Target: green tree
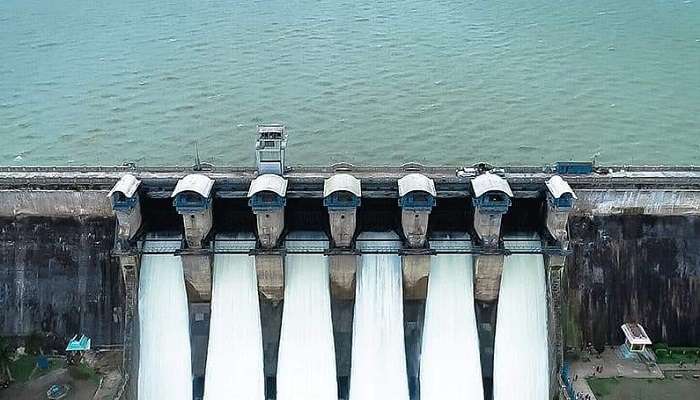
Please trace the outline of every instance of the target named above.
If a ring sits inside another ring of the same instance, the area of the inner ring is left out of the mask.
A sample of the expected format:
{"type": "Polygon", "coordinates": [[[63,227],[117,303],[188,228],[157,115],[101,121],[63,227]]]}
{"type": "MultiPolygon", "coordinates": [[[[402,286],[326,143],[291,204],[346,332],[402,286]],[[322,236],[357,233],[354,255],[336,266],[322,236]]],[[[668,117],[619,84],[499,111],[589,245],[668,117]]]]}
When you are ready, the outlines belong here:
{"type": "Polygon", "coordinates": [[[30,335],[26,337],[25,343],[26,353],[30,355],[37,355],[42,354],[42,349],[44,345],[44,337],[41,332],[33,331],[30,335]]]}
{"type": "Polygon", "coordinates": [[[10,382],[13,380],[12,375],[10,370],[10,366],[12,362],[12,356],[13,352],[8,344],[4,338],[0,337],[0,383],[9,381],[10,382]]]}

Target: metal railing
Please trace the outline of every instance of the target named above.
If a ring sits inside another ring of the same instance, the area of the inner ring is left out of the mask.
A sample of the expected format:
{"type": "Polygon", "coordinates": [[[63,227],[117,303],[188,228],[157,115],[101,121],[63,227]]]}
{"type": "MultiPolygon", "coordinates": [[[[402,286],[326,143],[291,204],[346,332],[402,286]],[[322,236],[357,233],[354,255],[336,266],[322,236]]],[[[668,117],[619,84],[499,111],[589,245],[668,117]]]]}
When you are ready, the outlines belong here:
{"type": "MultiPolygon", "coordinates": [[[[427,255],[455,254],[493,255],[534,254],[567,255],[568,252],[559,247],[543,245],[541,241],[527,240],[506,240],[502,248],[492,248],[475,245],[462,239],[448,240],[431,240],[434,246],[421,249],[404,248],[402,242],[397,240],[392,241],[384,240],[364,239],[357,242],[356,247],[347,251],[357,255],[368,254],[408,254],[421,252],[427,255]]],[[[193,251],[210,254],[247,254],[251,255],[268,253],[283,254],[328,254],[336,250],[345,250],[347,249],[329,249],[327,241],[319,241],[315,243],[309,240],[297,239],[286,239],[290,246],[280,246],[273,249],[259,249],[255,240],[249,239],[228,239],[212,241],[208,247],[194,250],[186,250],[185,239],[175,238],[148,238],[137,241],[136,247],[131,249],[132,254],[167,255],[176,255],[193,251]],[[294,244],[294,242],[307,242],[307,245],[294,244]]]]}

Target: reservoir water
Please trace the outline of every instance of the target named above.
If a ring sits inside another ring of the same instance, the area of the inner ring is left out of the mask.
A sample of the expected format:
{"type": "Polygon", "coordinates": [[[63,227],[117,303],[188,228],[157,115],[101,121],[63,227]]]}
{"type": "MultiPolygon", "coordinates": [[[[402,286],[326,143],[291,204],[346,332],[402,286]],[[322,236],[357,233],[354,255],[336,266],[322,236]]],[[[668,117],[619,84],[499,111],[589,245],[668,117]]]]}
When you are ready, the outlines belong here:
{"type": "Polygon", "coordinates": [[[319,164],[341,161],[376,164],[415,161],[434,164],[477,162],[541,164],[558,160],[598,158],[601,162],[689,164],[700,162],[700,72],[700,0],[600,0],[565,2],[550,0],[405,0],[309,0],[223,1],[155,0],[151,1],[3,0],[0,5],[0,165],[63,165],[140,163],[191,165],[196,141],[203,159],[217,163],[251,164],[256,123],[278,121],[288,124],[294,146],[288,157],[292,163],[319,164]]]}

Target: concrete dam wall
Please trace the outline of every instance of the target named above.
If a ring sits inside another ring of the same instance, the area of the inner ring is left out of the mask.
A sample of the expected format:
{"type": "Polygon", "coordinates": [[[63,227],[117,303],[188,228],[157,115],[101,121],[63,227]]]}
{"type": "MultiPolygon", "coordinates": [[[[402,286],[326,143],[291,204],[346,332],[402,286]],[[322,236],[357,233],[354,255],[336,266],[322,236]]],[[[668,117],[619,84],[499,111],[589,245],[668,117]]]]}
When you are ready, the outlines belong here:
{"type": "Polygon", "coordinates": [[[677,345],[700,344],[700,223],[700,216],[611,215],[591,217],[576,217],[571,221],[572,253],[566,269],[564,294],[566,307],[564,327],[568,344],[575,347],[591,342],[598,345],[623,343],[624,337],[619,329],[620,321],[641,321],[654,341],[677,345]]]}
{"type": "MultiPolygon", "coordinates": [[[[546,330],[540,322],[538,341],[549,355],[550,379],[537,385],[540,392],[549,385],[549,398],[555,398],[563,344],[578,347],[584,342],[621,344],[620,324],[633,321],[643,322],[654,340],[680,345],[700,342],[697,321],[700,317],[697,295],[700,209],[700,171],[615,168],[578,173],[528,168],[496,169],[480,165],[472,168],[424,167],[413,164],[397,168],[363,168],[345,165],[326,168],[297,168],[276,176],[241,167],[214,170],[117,168],[48,170],[30,169],[0,171],[0,335],[25,336],[35,331],[51,332],[63,341],[80,332],[91,336],[96,344],[125,344],[125,398],[138,399],[139,358],[145,354],[138,336],[151,328],[139,323],[139,302],[148,293],[139,293],[140,264],[144,257],[167,253],[182,272],[187,299],[194,394],[206,384],[206,370],[216,257],[224,253],[254,257],[255,283],[258,287],[265,398],[276,398],[280,345],[290,256],[307,253],[328,264],[332,342],[323,345],[334,352],[339,399],[352,398],[353,354],[366,354],[356,349],[357,273],[367,255],[392,254],[392,263],[400,262],[401,284],[373,291],[391,290],[402,297],[393,339],[403,337],[407,400],[420,399],[421,355],[431,263],[450,254],[469,254],[475,314],[481,370],[471,375],[482,377],[485,399],[490,399],[499,379],[494,363],[498,308],[502,272],[516,254],[530,255],[523,268],[544,269],[532,286],[546,292],[546,330]],[[285,243],[297,232],[316,232],[327,238],[319,249],[285,243]],[[390,232],[395,237],[388,249],[359,239],[367,232],[390,232]],[[147,250],[149,241],[170,240],[166,249],[147,250]]],[[[294,390],[295,377],[286,376],[285,390],[294,390]]]]}
{"type": "MultiPolygon", "coordinates": [[[[700,342],[700,295],[700,217],[670,217],[635,215],[616,215],[592,217],[576,217],[570,222],[573,253],[567,261],[563,299],[566,314],[564,327],[568,345],[577,347],[586,342],[616,344],[623,340],[618,322],[625,320],[644,321],[649,334],[658,341],[678,345],[700,342]]],[[[115,220],[111,218],[87,219],[31,217],[14,219],[0,218],[0,303],[3,311],[0,315],[0,336],[26,336],[36,331],[52,332],[65,340],[80,332],[91,332],[96,344],[117,344],[123,342],[122,321],[124,294],[118,265],[111,256],[115,220]]],[[[352,320],[352,303],[336,299],[334,317],[349,336],[352,320]]],[[[274,322],[274,307],[270,307],[266,321],[274,322]]],[[[341,364],[349,371],[349,358],[341,364]]]]}
{"type": "Polygon", "coordinates": [[[0,336],[27,336],[35,332],[51,332],[59,337],[59,345],[77,333],[90,333],[96,345],[123,343],[123,295],[121,275],[118,267],[111,256],[114,239],[114,218],[92,218],[88,219],[39,217],[40,216],[15,218],[5,217],[0,219],[0,311],[0,336]]]}

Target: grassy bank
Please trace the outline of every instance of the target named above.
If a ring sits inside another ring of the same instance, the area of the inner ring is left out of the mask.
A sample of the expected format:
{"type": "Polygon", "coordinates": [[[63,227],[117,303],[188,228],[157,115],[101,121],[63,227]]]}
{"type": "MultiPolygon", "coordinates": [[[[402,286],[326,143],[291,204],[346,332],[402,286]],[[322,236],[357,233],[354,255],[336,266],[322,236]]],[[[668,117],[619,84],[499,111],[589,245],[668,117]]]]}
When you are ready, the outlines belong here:
{"type": "Polygon", "coordinates": [[[42,369],[36,368],[36,356],[23,355],[16,360],[10,363],[10,370],[15,381],[15,383],[23,383],[31,379],[37,378],[51,371],[64,366],[65,362],[63,359],[59,359],[49,358],[49,365],[48,369],[42,369]]]}
{"type": "Polygon", "coordinates": [[[83,362],[78,365],[69,367],[69,373],[72,378],[78,380],[88,380],[95,384],[99,384],[100,378],[99,374],[93,369],[83,362]]]}
{"type": "Polygon", "coordinates": [[[663,344],[656,344],[653,349],[657,359],[657,362],[661,364],[677,364],[682,362],[688,364],[700,364],[700,347],[669,347],[663,344]]]}
{"type": "Polygon", "coordinates": [[[643,379],[621,378],[605,378],[601,379],[589,379],[588,382],[595,395],[598,400],[684,400],[697,398],[697,394],[700,390],[700,380],[690,378],[678,379],[643,379]]]}

